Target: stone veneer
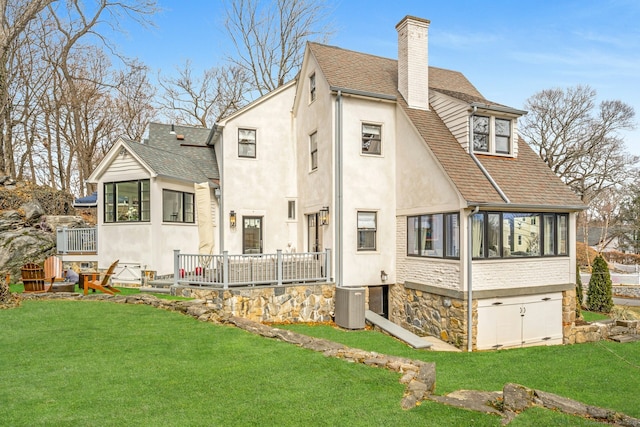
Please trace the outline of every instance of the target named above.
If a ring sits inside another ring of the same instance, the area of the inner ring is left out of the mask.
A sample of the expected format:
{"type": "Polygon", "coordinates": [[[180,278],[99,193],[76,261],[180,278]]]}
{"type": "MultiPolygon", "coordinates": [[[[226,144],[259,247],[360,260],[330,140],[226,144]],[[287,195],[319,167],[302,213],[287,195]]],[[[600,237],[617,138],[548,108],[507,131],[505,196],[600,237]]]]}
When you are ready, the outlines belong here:
{"type": "Polygon", "coordinates": [[[307,285],[284,285],[276,287],[251,287],[220,289],[203,288],[192,286],[179,286],[172,289],[172,294],[206,301],[206,305],[225,316],[236,316],[259,322],[327,322],[332,321],[334,309],[335,284],[309,284],[307,285]]]}
{"type": "MultiPolygon", "coordinates": [[[[419,335],[429,335],[434,336],[463,349],[467,347],[467,334],[466,327],[467,312],[466,301],[458,298],[426,292],[416,289],[412,289],[401,284],[390,286],[389,294],[390,320],[419,335]],[[445,300],[450,301],[450,306],[446,307],[445,300]]],[[[477,301],[473,300],[473,328],[474,346],[477,329],[477,301]]]]}

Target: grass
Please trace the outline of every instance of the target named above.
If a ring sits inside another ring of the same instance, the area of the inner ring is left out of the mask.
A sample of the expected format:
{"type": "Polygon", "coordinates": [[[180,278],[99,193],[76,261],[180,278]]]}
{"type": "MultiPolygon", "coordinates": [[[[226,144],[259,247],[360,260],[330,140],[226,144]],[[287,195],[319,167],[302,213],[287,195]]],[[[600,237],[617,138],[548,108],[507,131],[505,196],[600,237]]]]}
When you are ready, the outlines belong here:
{"type": "Polygon", "coordinates": [[[608,318],[610,317],[605,314],[596,312],[592,312],[584,310],[581,311],[583,317],[586,322],[593,322],[601,320],[605,320],[610,319],[608,318]]]}
{"type": "MultiPolygon", "coordinates": [[[[0,398],[0,417],[5,425],[248,425],[311,426],[338,425],[363,426],[392,425],[501,425],[497,417],[426,402],[408,412],[399,408],[404,388],[397,373],[333,359],[285,343],[258,337],[232,327],[198,322],[192,318],[142,305],[125,305],[94,301],[24,301],[19,309],[0,310],[0,398]]],[[[516,382],[640,417],[640,410],[631,397],[639,387],[639,376],[640,344],[599,343],[474,353],[437,353],[414,350],[385,335],[371,331],[344,331],[328,326],[291,325],[285,327],[368,350],[437,362],[437,394],[463,389],[499,390],[507,382],[516,382]]],[[[592,425],[580,419],[544,410],[523,412],[514,425],[592,425]]]]}
{"type": "MultiPolygon", "coordinates": [[[[156,293],[145,293],[147,294],[155,296],[162,299],[173,300],[190,300],[193,298],[189,298],[178,296],[174,296],[166,294],[156,293]]],[[[117,287],[120,291],[120,295],[129,295],[140,294],[141,292],[139,288],[127,288],[117,287]]],[[[21,284],[10,284],[10,291],[16,293],[24,293],[24,286],[21,284]]],[[[74,291],[79,293],[83,293],[83,288],[76,284],[74,291]]]]}

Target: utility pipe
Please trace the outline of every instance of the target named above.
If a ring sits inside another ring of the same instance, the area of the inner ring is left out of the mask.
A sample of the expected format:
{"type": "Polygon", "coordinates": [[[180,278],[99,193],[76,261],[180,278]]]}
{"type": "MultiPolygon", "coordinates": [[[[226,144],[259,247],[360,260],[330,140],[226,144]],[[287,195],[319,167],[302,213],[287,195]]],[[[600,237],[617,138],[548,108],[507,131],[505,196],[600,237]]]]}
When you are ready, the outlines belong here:
{"type": "Polygon", "coordinates": [[[472,275],[473,271],[472,267],[473,255],[472,239],[473,235],[472,231],[473,217],[479,210],[479,206],[475,206],[474,210],[470,212],[468,216],[467,245],[467,319],[467,328],[468,344],[467,348],[470,353],[472,350],[472,341],[473,333],[472,322],[473,318],[472,313],[472,303],[473,299],[472,286],[472,275]]]}
{"type": "Polygon", "coordinates": [[[342,160],[342,91],[338,90],[336,98],[336,131],[335,138],[336,142],[335,147],[335,214],[334,222],[335,226],[335,241],[336,245],[335,256],[335,263],[336,273],[335,271],[336,287],[343,287],[343,211],[342,160]]]}

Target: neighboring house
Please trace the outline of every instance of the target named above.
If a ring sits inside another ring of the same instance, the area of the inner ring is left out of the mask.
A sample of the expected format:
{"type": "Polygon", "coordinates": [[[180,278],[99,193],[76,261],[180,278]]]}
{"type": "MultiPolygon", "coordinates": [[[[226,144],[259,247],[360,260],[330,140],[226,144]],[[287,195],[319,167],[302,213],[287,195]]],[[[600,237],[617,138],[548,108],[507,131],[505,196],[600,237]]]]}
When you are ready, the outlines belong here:
{"type": "Polygon", "coordinates": [[[461,73],[428,66],[428,20],[406,16],[398,25],[399,59],[395,60],[310,42],[297,80],[279,88],[219,122],[209,136],[201,135],[202,150],[210,153],[211,169],[201,177],[187,176],[194,172],[172,148],[119,141],[91,177],[99,185],[101,217],[101,251],[124,258],[123,252],[158,271],[171,271],[171,249],[198,254],[195,225],[167,222],[162,193],[167,189],[187,194],[196,182],[208,182],[211,189],[219,187],[220,199],[210,198],[215,214],[208,227],[215,235],[213,253],[272,253],[279,249],[310,253],[331,247],[333,277],[338,287],[367,287],[369,308],[418,333],[435,335],[464,348],[485,349],[525,345],[562,343],[564,329],[572,324],[574,312],[576,213],[585,207],[517,135],[518,119],[526,112],[488,101],[461,73]],[[143,195],[144,181],[149,188],[147,221],[122,222],[110,213],[120,201],[111,190],[135,182],[143,195]],[[156,164],[148,159],[152,152],[171,153],[156,164]],[[155,255],[140,254],[141,247],[155,255]]]}

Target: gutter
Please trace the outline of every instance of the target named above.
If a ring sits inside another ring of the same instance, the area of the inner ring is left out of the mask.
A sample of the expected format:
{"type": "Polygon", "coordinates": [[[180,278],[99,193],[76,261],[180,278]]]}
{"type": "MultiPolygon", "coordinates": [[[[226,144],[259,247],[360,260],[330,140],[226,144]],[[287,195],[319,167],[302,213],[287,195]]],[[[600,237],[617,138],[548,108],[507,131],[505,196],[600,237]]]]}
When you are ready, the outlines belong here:
{"type": "Polygon", "coordinates": [[[345,88],[334,86],[330,86],[330,91],[337,93],[340,98],[342,94],[343,95],[352,95],[366,97],[370,98],[374,98],[391,101],[396,101],[398,96],[393,95],[378,93],[371,92],[358,90],[345,88]]]}
{"type": "Polygon", "coordinates": [[[467,254],[468,259],[467,264],[468,286],[467,287],[467,335],[468,343],[467,348],[468,352],[472,352],[473,321],[472,310],[473,293],[472,284],[472,274],[473,270],[472,265],[473,259],[472,236],[472,227],[473,217],[479,210],[479,206],[477,206],[468,214],[468,229],[467,233],[468,237],[467,254]]]}
{"type": "Polygon", "coordinates": [[[520,110],[505,106],[494,105],[478,102],[474,102],[469,105],[473,108],[472,116],[478,108],[485,110],[498,112],[503,113],[514,114],[519,116],[526,115],[528,112],[524,110],[520,110]]]}
{"type": "Polygon", "coordinates": [[[218,223],[219,221],[219,231],[220,249],[219,254],[223,254],[225,249],[224,240],[224,220],[223,222],[224,214],[224,193],[223,189],[224,181],[224,148],[222,127],[214,123],[214,132],[217,133],[220,128],[219,136],[220,146],[219,174],[220,178],[219,187],[219,191],[214,192],[218,200],[219,208],[218,223]]]}

